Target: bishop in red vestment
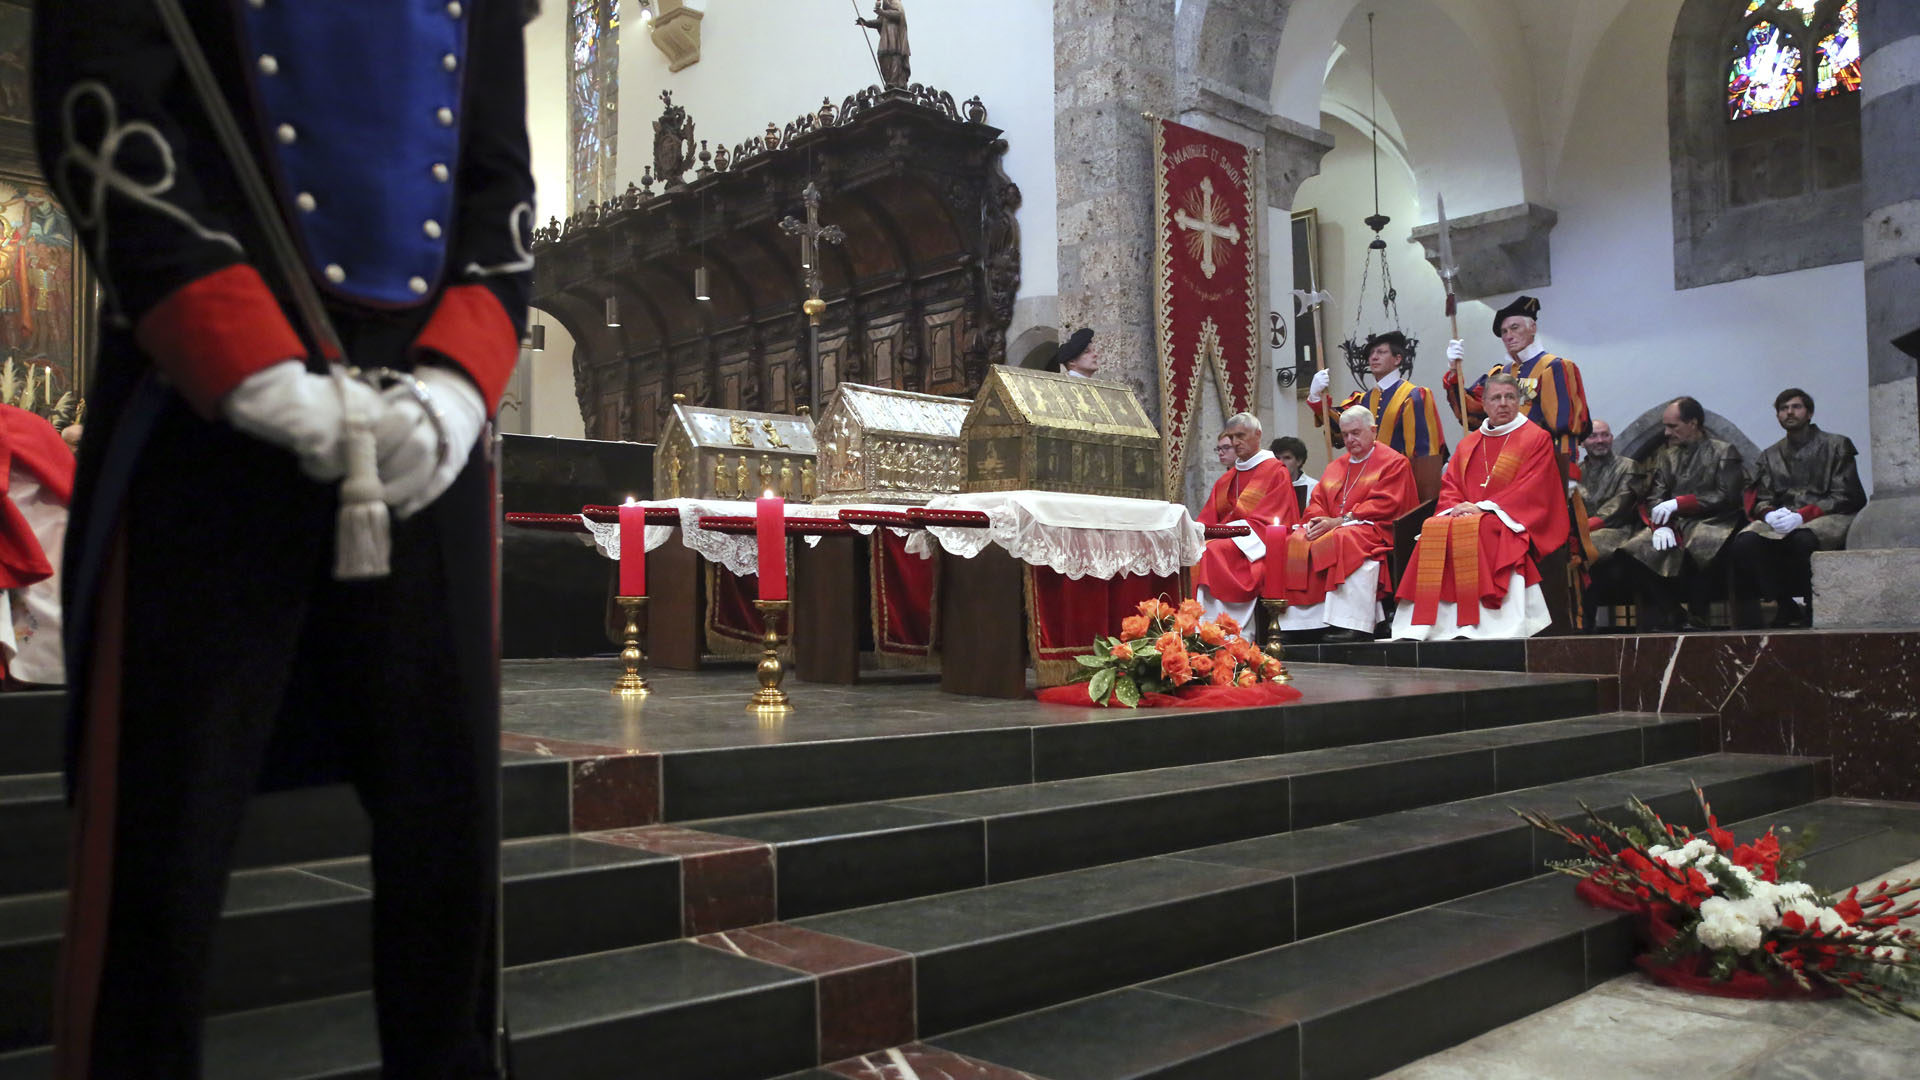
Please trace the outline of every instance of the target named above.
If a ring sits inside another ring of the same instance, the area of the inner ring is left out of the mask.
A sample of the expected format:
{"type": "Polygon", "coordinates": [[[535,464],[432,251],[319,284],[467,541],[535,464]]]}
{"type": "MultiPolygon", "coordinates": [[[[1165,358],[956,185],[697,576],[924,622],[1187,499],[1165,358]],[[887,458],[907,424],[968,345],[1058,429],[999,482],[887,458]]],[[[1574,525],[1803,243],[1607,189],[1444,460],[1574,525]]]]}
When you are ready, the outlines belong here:
{"type": "Polygon", "coordinates": [[[1539,583],[1538,561],[1568,542],[1569,525],[1552,434],[1519,413],[1520,388],[1514,376],[1497,372],[1485,382],[1486,422],[1464,438],[1445,473],[1439,505],[1446,508],[1427,521],[1398,591],[1400,603],[1393,622],[1393,637],[1420,640],[1454,638],[1515,638],[1532,636],[1552,623],[1539,583]]]}
{"type": "Polygon", "coordinates": [[[1409,459],[1380,440],[1371,412],[1362,404],[1342,412],[1339,424],[1347,452],[1331,461],[1309,501],[1304,521],[1295,527],[1288,540],[1286,581],[1288,606],[1279,623],[1283,630],[1309,630],[1333,626],[1371,635],[1381,618],[1380,599],[1390,591],[1390,580],[1383,571],[1384,558],[1392,550],[1394,522],[1420,502],[1409,459]]]}
{"type": "Polygon", "coordinates": [[[1226,613],[1246,627],[1250,622],[1264,572],[1265,526],[1275,523],[1291,527],[1301,514],[1293,494],[1292,477],[1284,464],[1262,445],[1262,431],[1258,418],[1242,412],[1229,420],[1224,434],[1233,440],[1236,462],[1217,482],[1197,518],[1203,524],[1247,524],[1253,528],[1249,536],[1209,541],[1200,562],[1192,569],[1196,598],[1206,609],[1208,619],[1226,613]]]}

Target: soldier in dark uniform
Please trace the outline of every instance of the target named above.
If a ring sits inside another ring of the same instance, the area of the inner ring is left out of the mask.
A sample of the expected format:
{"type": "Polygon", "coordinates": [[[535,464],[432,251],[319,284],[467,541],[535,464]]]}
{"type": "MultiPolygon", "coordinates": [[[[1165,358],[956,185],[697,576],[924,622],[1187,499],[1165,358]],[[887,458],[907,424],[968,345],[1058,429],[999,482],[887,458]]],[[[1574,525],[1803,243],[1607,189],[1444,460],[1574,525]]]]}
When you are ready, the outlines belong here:
{"type": "Polygon", "coordinates": [[[1761,598],[1777,602],[1774,626],[1806,625],[1809,613],[1793,598],[1811,596],[1811,556],[1815,550],[1842,550],[1853,516],[1867,503],[1858,473],[1855,447],[1848,437],[1823,431],[1812,422],[1814,403],[1809,393],[1794,387],[1776,396],[1776,416],[1786,436],[1762,452],[1757,465],[1751,523],[1730,541],[1728,556],[1734,573],[1734,621],[1738,628],[1759,627],[1761,598]]]}
{"type": "Polygon", "coordinates": [[[1686,621],[1681,602],[1703,592],[1722,549],[1745,521],[1743,511],[1744,481],[1740,451],[1731,444],[1712,437],[1706,430],[1704,409],[1690,396],[1670,401],[1662,416],[1667,443],[1648,462],[1647,490],[1638,510],[1644,524],[1618,551],[1638,565],[1641,630],[1683,629],[1686,621]]]}
{"type": "Polygon", "coordinates": [[[243,809],[255,790],[349,779],[373,825],[375,995],[386,1076],[495,1076],[498,697],[492,567],[491,461],[483,431],[515,363],[528,292],[533,196],[525,118],[521,0],[451,0],[443,5],[179,0],[299,249],[302,267],[279,266],[152,0],[43,0],[34,15],[35,125],[39,155],[104,285],[105,309],[67,548],[74,868],[55,1022],[60,1077],[198,1077],[208,950],[243,809]],[[384,500],[392,509],[391,574],[368,581],[334,580],[335,528],[348,422],[371,424],[384,500]],[[380,387],[335,380],[311,333],[286,304],[291,273],[315,283],[352,366],[391,369],[380,387]]]}

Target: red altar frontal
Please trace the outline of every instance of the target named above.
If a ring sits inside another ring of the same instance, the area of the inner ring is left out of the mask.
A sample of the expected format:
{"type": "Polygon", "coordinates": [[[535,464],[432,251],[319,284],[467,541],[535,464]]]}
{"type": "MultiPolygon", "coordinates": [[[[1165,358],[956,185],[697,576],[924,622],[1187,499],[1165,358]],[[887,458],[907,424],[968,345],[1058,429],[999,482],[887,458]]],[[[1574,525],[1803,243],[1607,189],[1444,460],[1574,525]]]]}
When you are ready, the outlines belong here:
{"type": "MultiPolygon", "coordinates": [[[[1188,596],[1187,570],[1203,552],[1205,533],[1182,506],[1159,501],[1023,491],[941,496],[923,507],[785,505],[783,521],[792,598],[787,650],[800,680],[850,684],[875,668],[939,670],[943,689],[956,693],[1011,698],[1026,695],[1030,669],[1041,687],[1069,682],[1096,636],[1110,635],[1142,599],[1188,596]]],[[[767,628],[754,602],[760,597],[753,503],[682,499],[643,507],[648,606],[643,637],[653,665],[691,671],[712,659],[760,656],[767,628]]],[[[579,515],[508,515],[508,525],[578,531],[613,561],[622,556],[618,507],[588,507],[579,515]]]]}

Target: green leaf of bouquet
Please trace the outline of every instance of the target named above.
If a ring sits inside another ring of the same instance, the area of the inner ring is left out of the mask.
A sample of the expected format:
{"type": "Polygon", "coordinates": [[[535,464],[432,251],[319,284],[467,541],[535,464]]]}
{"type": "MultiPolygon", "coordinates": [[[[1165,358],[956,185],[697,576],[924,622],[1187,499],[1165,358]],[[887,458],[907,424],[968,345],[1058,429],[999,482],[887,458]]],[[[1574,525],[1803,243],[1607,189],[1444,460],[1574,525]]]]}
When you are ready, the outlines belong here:
{"type": "Polygon", "coordinates": [[[1103,668],[1108,666],[1109,660],[1104,656],[1083,655],[1075,656],[1076,661],[1085,667],[1095,669],[1103,668]]]}
{"type": "Polygon", "coordinates": [[[1137,708],[1141,697],[1141,693],[1138,685],[1132,676],[1123,672],[1115,680],[1115,695],[1121,704],[1129,708],[1137,708]]]}
{"type": "Polygon", "coordinates": [[[1095,637],[1094,642],[1094,646],[1096,655],[1101,658],[1108,658],[1111,654],[1111,649],[1112,639],[1095,637]]]}
{"type": "Polygon", "coordinates": [[[1089,694],[1090,700],[1102,705],[1106,705],[1114,684],[1117,672],[1114,668],[1108,667],[1095,674],[1089,684],[1089,694]]]}

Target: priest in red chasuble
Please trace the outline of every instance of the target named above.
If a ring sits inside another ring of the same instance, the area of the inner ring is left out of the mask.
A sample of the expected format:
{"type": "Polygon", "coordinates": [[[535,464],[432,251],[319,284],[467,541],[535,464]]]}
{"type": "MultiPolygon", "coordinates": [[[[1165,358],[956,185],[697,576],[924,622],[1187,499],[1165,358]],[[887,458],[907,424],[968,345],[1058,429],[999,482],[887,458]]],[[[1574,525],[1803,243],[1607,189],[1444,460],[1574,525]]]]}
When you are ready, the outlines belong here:
{"type": "Polygon", "coordinates": [[[1439,504],[1443,509],[1426,523],[1398,591],[1400,601],[1393,623],[1393,637],[1417,640],[1525,638],[1545,629],[1551,621],[1539,582],[1538,561],[1568,542],[1569,523],[1552,434],[1520,413],[1520,380],[1502,371],[1488,376],[1483,388],[1486,421],[1463,439],[1445,474],[1439,504]]]}
{"type": "Polygon", "coordinates": [[[1419,503],[1412,466],[1406,457],[1378,438],[1373,414],[1365,404],[1355,404],[1340,414],[1338,422],[1346,452],[1330,462],[1311,498],[1302,521],[1288,537],[1287,608],[1280,620],[1282,630],[1308,630],[1335,627],[1370,636],[1381,619],[1381,600],[1391,589],[1383,562],[1392,549],[1394,521],[1419,503]]]}
{"type": "Polygon", "coordinates": [[[1248,536],[1209,541],[1200,562],[1192,569],[1196,596],[1210,619],[1226,613],[1245,626],[1249,624],[1264,572],[1265,526],[1275,523],[1290,527],[1301,515],[1293,494],[1291,473],[1271,452],[1263,447],[1261,421],[1247,412],[1229,418],[1223,435],[1232,439],[1236,461],[1216,483],[1197,519],[1203,524],[1246,524],[1252,527],[1248,536]]]}

